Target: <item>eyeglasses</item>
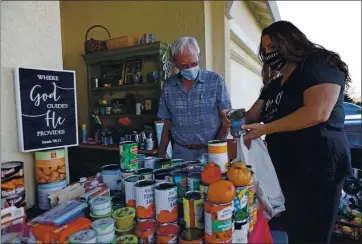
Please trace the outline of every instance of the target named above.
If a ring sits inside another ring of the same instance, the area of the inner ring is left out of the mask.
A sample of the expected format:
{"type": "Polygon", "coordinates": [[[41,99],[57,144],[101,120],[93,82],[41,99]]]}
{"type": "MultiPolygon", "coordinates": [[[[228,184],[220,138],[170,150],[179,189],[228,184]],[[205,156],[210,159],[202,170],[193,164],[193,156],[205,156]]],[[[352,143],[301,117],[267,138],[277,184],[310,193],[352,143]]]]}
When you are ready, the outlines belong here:
{"type": "Polygon", "coordinates": [[[179,65],[178,65],[180,69],[185,69],[192,68],[200,64],[198,63],[200,62],[193,62],[191,63],[187,63],[189,64],[183,63],[179,63],[179,65]]]}

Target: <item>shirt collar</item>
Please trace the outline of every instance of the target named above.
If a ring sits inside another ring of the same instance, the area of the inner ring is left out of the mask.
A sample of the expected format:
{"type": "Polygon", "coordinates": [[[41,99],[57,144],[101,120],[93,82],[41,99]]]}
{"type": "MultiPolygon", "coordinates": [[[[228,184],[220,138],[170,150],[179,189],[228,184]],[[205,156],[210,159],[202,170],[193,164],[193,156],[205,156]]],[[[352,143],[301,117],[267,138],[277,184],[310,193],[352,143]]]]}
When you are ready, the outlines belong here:
{"type": "MultiPolygon", "coordinates": [[[[176,74],[174,77],[171,78],[171,83],[172,85],[176,85],[180,83],[181,79],[181,73],[176,74]]],[[[204,70],[202,70],[200,69],[198,76],[196,80],[196,81],[200,81],[201,83],[205,83],[205,77],[204,70]]]]}

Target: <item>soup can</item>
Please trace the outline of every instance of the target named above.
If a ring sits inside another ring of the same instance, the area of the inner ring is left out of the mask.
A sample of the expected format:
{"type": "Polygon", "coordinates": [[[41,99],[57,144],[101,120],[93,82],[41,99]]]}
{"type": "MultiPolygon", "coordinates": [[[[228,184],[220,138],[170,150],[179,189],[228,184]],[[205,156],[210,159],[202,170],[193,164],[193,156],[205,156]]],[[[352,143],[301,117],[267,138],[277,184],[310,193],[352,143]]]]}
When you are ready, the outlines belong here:
{"type": "Polygon", "coordinates": [[[155,168],[158,169],[166,169],[171,167],[171,160],[167,158],[160,158],[156,160],[155,164],[155,168]]]}
{"type": "Polygon", "coordinates": [[[143,221],[136,224],[135,233],[138,239],[138,243],[147,244],[152,244],[156,243],[156,230],[157,226],[156,221],[152,220],[145,220],[147,221],[143,221]]]}
{"type": "Polygon", "coordinates": [[[201,173],[202,172],[192,172],[187,175],[187,185],[188,191],[200,191],[200,187],[201,179],[200,181],[201,173]]]}
{"type": "Polygon", "coordinates": [[[170,223],[178,220],[178,216],[177,193],[177,186],[173,183],[168,182],[166,183],[160,183],[156,185],[155,189],[155,193],[156,211],[157,222],[162,223],[170,223]]]}
{"type": "Polygon", "coordinates": [[[136,214],[137,218],[144,218],[142,219],[152,218],[156,216],[155,205],[155,181],[151,180],[142,180],[135,183],[136,206],[136,214]]]}
{"type": "Polygon", "coordinates": [[[187,190],[187,182],[186,173],[183,171],[174,171],[176,172],[172,172],[170,178],[171,176],[171,180],[175,185],[176,183],[177,189],[177,193],[179,201],[183,202],[182,201],[182,197],[183,199],[184,194],[187,190]]]}
{"type": "Polygon", "coordinates": [[[155,169],[155,162],[156,158],[154,157],[146,157],[144,160],[144,168],[148,168],[155,169]]]}
{"type": "Polygon", "coordinates": [[[227,143],[225,140],[221,141],[218,140],[208,141],[208,157],[209,162],[213,162],[220,167],[220,169],[222,173],[226,173],[228,168],[229,161],[228,156],[227,143]]]}
{"type": "Polygon", "coordinates": [[[180,233],[179,240],[179,244],[202,244],[203,242],[204,234],[202,230],[200,229],[194,228],[189,229],[184,230],[180,233]]]}
{"type": "Polygon", "coordinates": [[[144,179],[144,177],[142,176],[136,175],[132,175],[134,176],[130,176],[125,179],[125,198],[126,204],[129,208],[130,207],[136,208],[136,202],[135,187],[135,183],[139,181],[144,179]]]}
{"type": "Polygon", "coordinates": [[[232,226],[233,222],[232,218],[233,212],[233,202],[222,204],[214,204],[206,200],[204,203],[204,213],[205,219],[204,217],[205,227],[205,242],[210,243],[232,243],[232,226]]]}
{"type": "Polygon", "coordinates": [[[145,180],[153,180],[153,169],[149,168],[140,168],[142,169],[138,169],[135,173],[137,175],[143,176],[145,180]]]}
{"type": "Polygon", "coordinates": [[[166,224],[162,224],[159,226],[158,227],[156,237],[156,243],[160,243],[160,244],[164,243],[173,244],[177,244],[178,240],[178,237],[179,227],[177,224],[167,223],[166,224]]]}
{"type": "Polygon", "coordinates": [[[170,181],[170,169],[155,169],[153,172],[154,176],[154,180],[155,179],[157,183],[163,182],[167,182],[170,181]]]}
{"type": "Polygon", "coordinates": [[[204,200],[203,193],[199,191],[187,191],[183,199],[183,207],[185,226],[187,229],[192,228],[196,228],[203,229],[204,227],[204,200]]]}
{"type": "Polygon", "coordinates": [[[125,192],[125,179],[130,176],[135,175],[136,171],[134,170],[135,171],[131,171],[121,170],[120,172],[121,184],[121,188],[122,192],[125,192]]]}

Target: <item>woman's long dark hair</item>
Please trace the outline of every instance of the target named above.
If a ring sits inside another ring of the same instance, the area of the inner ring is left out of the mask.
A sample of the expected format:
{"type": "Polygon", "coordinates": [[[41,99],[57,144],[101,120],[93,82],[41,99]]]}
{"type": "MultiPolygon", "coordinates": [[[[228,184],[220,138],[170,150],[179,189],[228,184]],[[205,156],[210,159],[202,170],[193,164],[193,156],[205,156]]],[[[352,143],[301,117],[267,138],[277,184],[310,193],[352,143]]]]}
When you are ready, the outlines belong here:
{"type": "MultiPolygon", "coordinates": [[[[346,89],[348,88],[351,81],[347,64],[342,61],[338,53],[326,49],[322,46],[314,43],[309,40],[304,33],[299,30],[295,25],[287,21],[278,21],[263,29],[262,33],[262,37],[265,35],[269,35],[274,46],[288,62],[295,63],[301,63],[305,61],[310,54],[317,53],[323,57],[328,64],[344,73],[344,77],[346,89]]],[[[277,74],[272,71],[268,64],[263,64],[262,75],[264,85],[268,84],[271,79],[277,74]]],[[[263,57],[262,42],[260,42],[259,51],[259,59],[263,62],[263,57]]]]}

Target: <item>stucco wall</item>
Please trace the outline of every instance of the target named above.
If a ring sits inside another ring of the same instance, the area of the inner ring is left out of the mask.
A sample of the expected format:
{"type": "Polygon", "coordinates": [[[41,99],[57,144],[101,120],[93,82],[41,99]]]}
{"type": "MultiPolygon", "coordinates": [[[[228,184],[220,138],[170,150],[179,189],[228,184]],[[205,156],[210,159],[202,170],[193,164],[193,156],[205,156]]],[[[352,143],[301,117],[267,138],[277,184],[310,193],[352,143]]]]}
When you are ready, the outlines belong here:
{"type": "MultiPolygon", "coordinates": [[[[104,25],[110,32],[112,37],[116,37],[124,35],[141,35],[147,32],[153,33],[156,39],[169,43],[182,36],[189,35],[197,38],[201,49],[201,55],[205,54],[204,7],[204,1],[60,1],[63,50],[64,69],[69,69],[77,71],[78,112],[79,118],[79,123],[87,123],[87,91],[86,68],[81,55],[84,51],[85,32],[91,26],[97,24],[104,25]]],[[[91,31],[89,37],[103,39],[107,38],[106,32],[100,28],[95,31],[91,31]]],[[[202,56],[201,67],[205,67],[205,57],[202,56]]]]}
{"type": "Polygon", "coordinates": [[[257,58],[257,52],[262,29],[259,24],[255,19],[250,9],[245,2],[239,1],[234,1],[230,13],[233,19],[230,20],[231,32],[230,44],[231,60],[230,68],[231,76],[231,87],[230,91],[231,101],[234,108],[244,108],[249,109],[257,99],[262,85],[262,80],[260,75],[261,65],[257,58]]]}
{"type": "Polygon", "coordinates": [[[63,68],[61,39],[59,1],[1,1],[1,103],[1,163],[8,161],[23,161],[25,168],[25,180],[26,198],[29,205],[34,205],[35,199],[34,162],[32,153],[20,153],[18,145],[18,139],[16,118],[15,97],[13,74],[14,67],[18,66],[61,69],[63,68]]]}

